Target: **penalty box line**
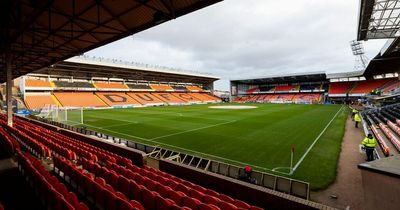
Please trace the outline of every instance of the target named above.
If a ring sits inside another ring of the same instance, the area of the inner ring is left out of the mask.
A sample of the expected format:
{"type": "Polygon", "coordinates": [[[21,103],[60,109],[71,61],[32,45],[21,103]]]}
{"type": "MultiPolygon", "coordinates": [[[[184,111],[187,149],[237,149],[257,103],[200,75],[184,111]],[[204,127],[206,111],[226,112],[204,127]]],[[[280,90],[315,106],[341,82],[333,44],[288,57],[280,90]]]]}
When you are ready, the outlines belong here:
{"type": "MultiPolygon", "coordinates": [[[[187,151],[193,154],[198,154],[203,156],[204,157],[210,157],[216,159],[222,160],[243,165],[250,165],[254,167],[255,168],[260,169],[264,171],[267,171],[279,173],[287,175],[287,173],[276,171],[274,171],[271,169],[259,166],[252,164],[234,160],[227,158],[221,157],[216,155],[208,154],[193,150],[184,148],[177,146],[168,144],[153,140],[154,139],[149,139],[128,134],[122,133],[115,131],[95,126],[89,125],[86,126],[91,127],[92,127],[118,134],[135,138],[145,141],[170,147],[178,149],[183,151],[187,151]]],[[[208,126],[200,128],[197,128],[197,130],[204,129],[217,126],[224,124],[232,123],[237,120],[233,120],[235,121],[231,121],[208,126]]]]}
{"type": "Polygon", "coordinates": [[[325,127],[315,139],[313,142],[306,151],[303,155],[290,172],[289,175],[293,175],[293,174],[305,158],[314,146],[318,141],[323,134],[324,134],[327,129],[336,118],[340,112],[343,108],[344,106],[342,105],[341,107],[332,118],[325,127]]]}

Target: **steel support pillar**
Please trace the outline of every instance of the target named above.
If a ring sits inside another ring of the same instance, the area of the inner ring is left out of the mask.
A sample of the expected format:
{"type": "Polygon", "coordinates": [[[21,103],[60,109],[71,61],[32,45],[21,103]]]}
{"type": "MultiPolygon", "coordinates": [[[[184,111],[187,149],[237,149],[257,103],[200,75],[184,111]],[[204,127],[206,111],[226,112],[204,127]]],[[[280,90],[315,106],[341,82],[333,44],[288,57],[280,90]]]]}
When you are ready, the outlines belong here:
{"type": "Polygon", "coordinates": [[[6,95],[7,113],[7,122],[8,126],[12,127],[13,125],[13,115],[12,104],[12,85],[13,87],[12,80],[11,62],[11,58],[9,56],[5,56],[6,60],[6,95]]]}

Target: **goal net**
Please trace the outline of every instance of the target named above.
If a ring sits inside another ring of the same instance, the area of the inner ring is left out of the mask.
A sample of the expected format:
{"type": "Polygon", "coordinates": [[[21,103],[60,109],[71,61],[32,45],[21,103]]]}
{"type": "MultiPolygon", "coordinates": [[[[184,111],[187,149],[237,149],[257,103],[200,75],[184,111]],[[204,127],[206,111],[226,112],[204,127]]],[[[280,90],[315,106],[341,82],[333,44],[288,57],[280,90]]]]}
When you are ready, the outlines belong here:
{"type": "Polygon", "coordinates": [[[61,108],[57,106],[53,105],[46,105],[41,111],[38,115],[40,117],[52,120],[53,121],[60,122],[71,125],[72,124],[83,124],[83,108],[81,107],[63,107],[61,108]]]}

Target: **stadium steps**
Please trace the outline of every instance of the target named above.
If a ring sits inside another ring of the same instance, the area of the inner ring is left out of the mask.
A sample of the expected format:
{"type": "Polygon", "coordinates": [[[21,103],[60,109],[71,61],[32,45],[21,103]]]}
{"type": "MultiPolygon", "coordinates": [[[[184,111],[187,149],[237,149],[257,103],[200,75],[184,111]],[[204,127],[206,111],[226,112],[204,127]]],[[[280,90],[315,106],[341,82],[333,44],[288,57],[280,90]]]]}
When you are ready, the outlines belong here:
{"type": "Polygon", "coordinates": [[[96,94],[93,95],[107,107],[109,106],[111,105],[109,105],[102,99],[96,94]]]}
{"type": "Polygon", "coordinates": [[[353,82],[350,87],[345,93],[346,94],[348,94],[352,92],[353,90],[358,84],[357,82],[353,82]]]}
{"type": "Polygon", "coordinates": [[[368,113],[367,115],[366,113],[367,119],[370,122],[369,125],[377,140],[378,140],[378,144],[381,151],[384,155],[384,156],[388,156],[392,154],[396,151],[396,150],[392,144],[391,145],[391,141],[389,138],[388,133],[391,133],[387,125],[374,114],[372,113],[368,113]]]}
{"type": "Polygon", "coordinates": [[[376,113],[376,115],[381,121],[382,119],[382,123],[385,127],[384,128],[384,133],[389,140],[389,145],[390,143],[392,147],[391,148],[392,154],[398,153],[400,150],[400,137],[398,133],[396,131],[396,127],[397,129],[399,128],[390,121],[379,113],[376,113]]]}
{"type": "Polygon", "coordinates": [[[63,107],[63,106],[59,100],[58,100],[56,96],[52,94],[51,96],[52,98],[59,107],[63,107]]]}

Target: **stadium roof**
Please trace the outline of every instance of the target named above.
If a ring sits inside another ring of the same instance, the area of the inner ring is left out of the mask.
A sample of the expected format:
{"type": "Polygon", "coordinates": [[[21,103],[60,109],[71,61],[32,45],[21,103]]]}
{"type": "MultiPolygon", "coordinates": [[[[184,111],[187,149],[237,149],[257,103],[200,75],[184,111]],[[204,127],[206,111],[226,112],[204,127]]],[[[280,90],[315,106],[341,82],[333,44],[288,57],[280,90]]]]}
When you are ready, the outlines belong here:
{"type": "Polygon", "coordinates": [[[231,82],[237,82],[247,84],[262,84],[281,83],[300,82],[304,82],[321,81],[326,80],[326,73],[324,72],[314,72],[310,73],[296,73],[284,75],[273,75],[265,77],[254,78],[246,79],[235,80],[231,80],[231,82]]]}
{"type": "Polygon", "coordinates": [[[4,82],[6,61],[10,61],[13,78],[23,75],[95,48],[147,29],[170,20],[218,2],[222,0],[135,0],[125,1],[105,0],[101,1],[95,0],[80,1],[76,0],[61,1],[47,0],[21,0],[17,1],[11,0],[1,0],[0,5],[1,22],[0,39],[0,67],[1,71],[0,82],[4,82]]]}
{"type": "Polygon", "coordinates": [[[399,51],[400,47],[400,0],[361,0],[360,5],[359,20],[358,27],[357,40],[380,39],[389,39],[379,53],[369,63],[364,73],[365,78],[371,78],[376,75],[398,72],[400,71],[400,55],[399,51]]]}
{"type": "Polygon", "coordinates": [[[219,79],[218,77],[191,71],[185,71],[163,67],[149,65],[129,62],[125,62],[114,60],[103,59],[99,58],[95,59],[85,56],[81,56],[75,57],[57,63],[34,72],[37,74],[43,74],[57,76],[71,76],[75,78],[85,79],[98,78],[118,78],[127,80],[144,81],[174,82],[207,84],[215,81],[219,79]]]}
{"type": "Polygon", "coordinates": [[[400,5],[399,0],[360,0],[360,10],[359,14],[358,27],[357,40],[380,39],[395,38],[400,36],[400,17],[399,19],[400,11],[400,5]]]}
{"type": "Polygon", "coordinates": [[[363,75],[367,78],[371,78],[375,75],[380,75],[390,73],[400,72],[400,53],[397,49],[392,51],[384,53],[380,53],[371,60],[366,69],[363,75]]]}

